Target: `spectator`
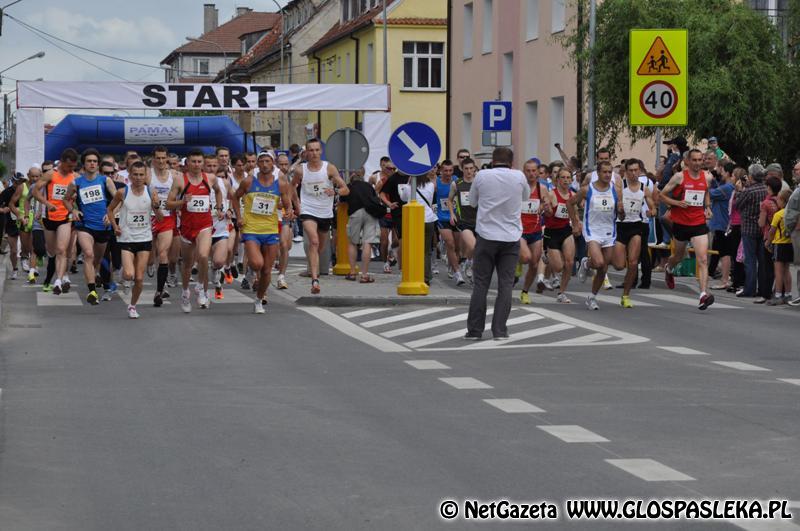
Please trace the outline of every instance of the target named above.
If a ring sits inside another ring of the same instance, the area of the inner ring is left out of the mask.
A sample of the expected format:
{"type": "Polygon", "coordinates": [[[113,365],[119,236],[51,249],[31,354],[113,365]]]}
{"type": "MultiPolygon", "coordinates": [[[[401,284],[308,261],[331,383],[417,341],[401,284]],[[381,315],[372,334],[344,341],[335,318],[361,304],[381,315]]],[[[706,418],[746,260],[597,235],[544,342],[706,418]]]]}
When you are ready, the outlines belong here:
{"type": "Polygon", "coordinates": [[[748,169],[748,177],[746,183],[740,181],[735,184],[736,190],[735,203],[741,215],[741,230],[744,255],[745,275],[745,284],[742,292],[737,294],[738,297],[754,297],[758,294],[763,295],[771,290],[771,286],[767,288],[758,285],[759,277],[766,278],[766,255],[762,237],[762,231],[758,224],[761,204],[767,196],[767,189],[764,184],[765,170],[760,164],[753,164],[748,169]]]}
{"type": "Polygon", "coordinates": [[[709,269],[709,275],[713,275],[717,269],[717,265],[721,263],[721,283],[711,286],[711,289],[726,289],[731,286],[730,279],[731,260],[735,256],[738,245],[738,237],[736,247],[732,247],[733,239],[728,229],[730,223],[729,204],[734,191],[734,186],[732,182],[734,163],[725,163],[721,169],[721,182],[717,187],[709,190],[711,202],[712,216],[708,223],[709,229],[713,233],[712,248],[719,254],[710,256],[709,269]]]}
{"type": "Polygon", "coordinates": [[[785,230],[783,222],[785,211],[785,207],[790,195],[790,191],[780,191],[777,197],[777,202],[779,209],[774,215],[767,234],[767,241],[768,249],[772,252],[774,265],[775,291],[776,296],[766,304],[773,306],[786,304],[791,297],[791,276],[789,268],[794,259],[791,239],[785,230]]]}
{"type": "Polygon", "coordinates": [[[508,338],[507,322],[511,307],[515,267],[519,258],[522,231],[520,222],[522,202],[530,197],[530,188],[522,172],[511,168],[513,161],[513,151],[505,147],[498,147],[492,153],[492,168],[479,171],[470,190],[469,203],[477,206],[476,231],[478,235],[474,256],[473,275],[474,286],[469,308],[467,333],[465,339],[478,340],[482,338],[486,317],[486,298],[493,272],[497,269],[497,294],[492,322],[493,337],[497,340],[508,338]]]}
{"type": "MultiPolygon", "coordinates": [[[[436,201],[435,184],[436,186],[436,175],[437,171],[434,166],[427,174],[416,177],[416,201],[424,207],[424,244],[423,248],[424,258],[424,280],[426,284],[430,285],[432,278],[432,264],[431,259],[432,245],[435,225],[438,218],[433,208],[436,201]]],[[[410,186],[401,186],[400,191],[400,197],[402,201],[409,202],[411,193],[410,186]]]]}
{"type": "Polygon", "coordinates": [[[371,258],[371,245],[379,242],[379,232],[378,219],[369,213],[367,209],[371,204],[379,204],[379,200],[372,186],[363,180],[362,174],[358,172],[352,175],[349,184],[350,194],[341,198],[347,202],[349,219],[346,228],[348,239],[348,252],[350,267],[350,272],[345,278],[352,281],[356,281],[357,246],[361,243],[362,251],[362,259],[360,279],[360,283],[369,283],[374,282],[374,278],[369,274],[369,265],[371,258]]]}
{"type": "MultiPolygon", "coordinates": [[[[761,230],[763,244],[766,251],[769,241],[768,236],[770,229],[773,216],[779,209],[777,200],[777,196],[781,190],[781,180],[775,176],[770,176],[765,181],[767,188],[767,196],[762,202],[760,206],[758,224],[761,230]]],[[[753,302],[761,304],[772,298],[774,281],[774,269],[772,253],[765,251],[765,266],[763,272],[759,269],[759,297],[753,302]]]]}
{"type": "MultiPolygon", "coordinates": [[[[784,222],[785,234],[789,235],[793,246],[794,264],[800,266],[800,186],[797,186],[789,198],[785,207],[784,222]]],[[[796,285],[798,289],[798,297],[789,303],[792,306],[800,306],[800,268],[796,272],[796,285]]],[[[796,184],[800,184],[800,162],[798,162],[793,169],[793,177],[796,184]]]]}
{"type": "MultiPolygon", "coordinates": [[[[392,229],[397,245],[395,250],[398,266],[402,269],[402,207],[404,203],[401,199],[399,193],[399,186],[407,185],[410,177],[398,171],[396,171],[384,181],[382,185],[380,181],[376,187],[376,191],[385,205],[390,209],[392,229]]],[[[384,272],[391,272],[391,268],[386,268],[386,263],[384,266],[384,272]]]]}
{"type": "Polygon", "coordinates": [[[731,286],[727,291],[738,294],[743,288],[745,280],[745,270],[743,260],[740,256],[739,250],[742,246],[741,237],[741,215],[735,203],[736,193],[736,183],[740,182],[744,183],[747,179],[747,173],[744,168],[738,167],[733,170],[733,176],[734,192],[731,198],[729,209],[730,219],[728,228],[729,232],[728,237],[730,238],[729,242],[735,250],[734,251],[735,255],[732,259],[732,275],[731,286]]]}
{"type": "Polygon", "coordinates": [[[726,160],[730,161],[730,157],[720,148],[717,137],[712,136],[708,140],[708,149],[714,152],[718,160],[726,160]]]}
{"type": "Polygon", "coordinates": [[[785,181],[783,172],[782,167],[779,163],[770,163],[766,168],[766,179],[774,177],[780,180],[781,186],[781,191],[791,191],[791,188],[788,182],[785,181]]]}

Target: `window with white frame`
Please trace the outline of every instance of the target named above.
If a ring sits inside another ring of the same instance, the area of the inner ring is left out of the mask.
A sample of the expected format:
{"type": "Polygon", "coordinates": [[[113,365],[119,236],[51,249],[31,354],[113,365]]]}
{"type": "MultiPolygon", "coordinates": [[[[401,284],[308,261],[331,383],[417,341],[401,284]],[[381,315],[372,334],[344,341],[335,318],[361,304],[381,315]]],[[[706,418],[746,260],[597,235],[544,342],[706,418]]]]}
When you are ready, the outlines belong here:
{"type": "Polygon", "coordinates": [[[484,54],[491,53],[493,48],[493,0],[483,0],[482,27],[482,53],[484,54]]]}
{"type": "Polygon", "coordinates": [[[464,33],[463,46],[463,58],[468,59],[473,57],[473,45],[474,21],[473,4],[469,3],[464,5],[464,20],[463,29],[464,33]]]}
{"type": "Polygon", "coordinates": [[[444,42],[425,42],[405,41],[402,46],[404,74],[403,88],[410,90],[444,90],[444,70],[445,66],[444,55],[444,42]]]}
{"type": "Polygon", "coordinates": [[[196,75],[209,75],[209,60],[206,58],[195,58],[193,61],[194,67],[194,71],[196,75]]]}
{"type": "Polygon", "coordinates": [[[551,28],[552,33],[560,32],[565,30],[566,12],[565,0],[552,0],[551,24],[551,28]]]}
{"type": "Polygon", "coordinates": [[[539,0],[527,0],[526,11],[526,41],[537,39],[539,32],[539,0]]]}

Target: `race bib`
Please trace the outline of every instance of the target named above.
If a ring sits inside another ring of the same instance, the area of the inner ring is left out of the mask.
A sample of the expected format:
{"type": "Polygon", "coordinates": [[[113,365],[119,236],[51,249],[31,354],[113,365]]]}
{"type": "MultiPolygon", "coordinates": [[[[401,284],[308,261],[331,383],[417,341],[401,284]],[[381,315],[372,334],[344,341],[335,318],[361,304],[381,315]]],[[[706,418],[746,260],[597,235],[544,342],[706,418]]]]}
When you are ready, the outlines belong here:
{"type": "Polygon", "coordinates": [[[129,211],[127,214],[126,223],[128,227],[138,229],[146,228],[150,226],[150,217],[148,211],[129,211]]]}
{"type": "Polygon", "coordinates": [[[626,217],[631,218],[635,218],[640,216],[642,209],[642,199],[634,198],[624,199],[624,205],[625,213],[626,217]]]}
{"type": "Polygon", "coordinates": [[[705,190],[685,190],[684,197],[684,201],[690,206],[695,207],[700,207],[704,205],[705,190]]]}
{"type": "Polygon", "coordinates": [[[609,212],[613,210],[613,199],[609,196],[601,196],[595,195],[592,197],[591,208],[594,210],[600,212],[609,212]]]}
{"type": "Polygon", "coordinates": [[[167,199],[165,198],[160,198],[159,201],[159,207],[158,207],[164,217],[167,217],[172,215],[171,211],[167,209],[167,199]]]}
{"type": "Polygon", "coordinates": [[[67,185],[54,184],[52,190],[52,200],[63,200],[66,195],[67,191],[67,185]]]}
{"type": "Polygon", "coordinates": [[[567,205],[563,203],[559,203],[555,210],[555,217],[561,219],[568,219],[569,215],[567,205]]]}
{"type": "Polygon", "coordinates": [[[186,211],[193,213],[205,213],[209,211],[210,205],[210,196],[206,195],[201,196],[192,196],[190,200],[186,203],[186,211]]]}
{"type": "Polygon", "coordinates": [[[440,211],[447,212],[449,212],[450,203],[449,199],[441,199],[439,202],[439,207],[440,211]]]}
{"type": "Polygon", "coordinates": [[[460,204],[462,207],[465,206],[471,206],[469,199],[469,192],[467,191],[463,191],[461,192],[460,193],[460,204]]]}
{"type": "Polygon", "coordinates": [[[79,193],[80,193],[81,202],[86,205],[98,202],[103,201],[104,197],[102,186],[98,184],[80,189],[79,193]]]}
{"type": "Polygon", "coordinates": [[[523,202],[522,207],[522,214],[538,214],[540,207],[540,199],[531,199],[523,202]]]}
{"type": "Polygon", "coordinates": [[[277,197],[270,195],[265,196],[254,196],[251,206],[250,212],[257,215],[271,216],[275,213],[277,202],[277,197]]]}
{"type": "Polygon", "coordinates": [[[312,182],[310,183],[303,183],[304,191],[309,195],[317,197],[323,195],[328,187],[326,183],[322,182],[312,182]]]}
{"type": "Polygon", "coordinates": [[[14,211],[9,211],[10,220],[15,221],[18,219],[16,215],[12,212],[14,211]]]}

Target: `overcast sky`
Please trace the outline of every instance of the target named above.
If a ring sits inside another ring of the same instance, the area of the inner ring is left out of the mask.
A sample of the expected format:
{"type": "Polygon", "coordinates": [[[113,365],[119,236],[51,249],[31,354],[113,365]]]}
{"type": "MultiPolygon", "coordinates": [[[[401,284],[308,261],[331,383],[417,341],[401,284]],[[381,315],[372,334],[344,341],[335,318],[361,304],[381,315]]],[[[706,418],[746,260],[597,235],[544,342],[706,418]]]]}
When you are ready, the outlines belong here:
{"type": "MultiPolygon", "coordinates": [[[[175,48],[185,43],[185,36],[199,36],[203,29],[203,3],[215,3],[218,10],[220,24],[231,19],[237,6],[249,7],[255,10],[273,12],[277,10],[273,0],[128,0],[23,0],[7,9],[7,13],[36,28],[84,47],[118,57],[155,66],[175,48]]],[[[130,81],[164,81],[163,70],[132,65],[109,59],[56,42],[74,54],[114,74],[107,73],[68,54],[5,16],[0,39],[0,70],[40,51],[45,51],[45,57],[28,61],[3,74],[2,92],[14,90],[14,79],[35,79],[41,77],[49,81],[108,81],[119,80],[115,75],[130,81]]],[[[53,123],[66,113],[58,110],[48,110],[45,115],[46,121],[53,123]]],[[[0,0],[0,5],[10,4],[13,0],[0,0]]],[[[284,5],[289,0],[278,0],[279,4],[284,5]]],[[[86,114],[102,114],[98,110],[86,114]]]]}

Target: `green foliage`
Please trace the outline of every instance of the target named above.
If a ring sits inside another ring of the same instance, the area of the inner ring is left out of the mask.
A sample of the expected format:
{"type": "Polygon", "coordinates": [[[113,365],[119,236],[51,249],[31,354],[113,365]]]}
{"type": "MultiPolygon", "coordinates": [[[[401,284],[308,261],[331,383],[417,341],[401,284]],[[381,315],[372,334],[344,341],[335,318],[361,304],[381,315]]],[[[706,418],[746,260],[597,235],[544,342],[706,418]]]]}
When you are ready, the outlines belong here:
{"type": "MultiPolygon", "coordinates": [[[[625,132],[635,140],[652,137],[653,128],[632,127],[628,125],[629,63],[629,30],[641,28],[686,28],[689,32],[689,122],[686,128],[665,128],[664,133],[667,137],[678,134],[697,139],[717,135],[723,148],[739,163],[754,158],[766,161],[788,160],[797,149],[797,142],[787,143],[787,117],[799,115],[798,85],[793,81],[797,77],[787,59],[786,49],[778,31],[768,18],[736,0],[605,0],[597,6],[596,46],[588,51],[588,0],[576,0],[583,3],[584,21],[561,41],[570,50],[572,61],[586,65],[594,58],[595,70],[595,99],[598,142],[616,145],[620,134],[625,132]]],[[[791,1],[800,7],[800,0],[791,1]]]]}
{"type": "Polygon", "coordinates": [[[4,162],[2,161],[0,161],[0,179],[1,179],[6,176],[7,168],[4,162]]]}

